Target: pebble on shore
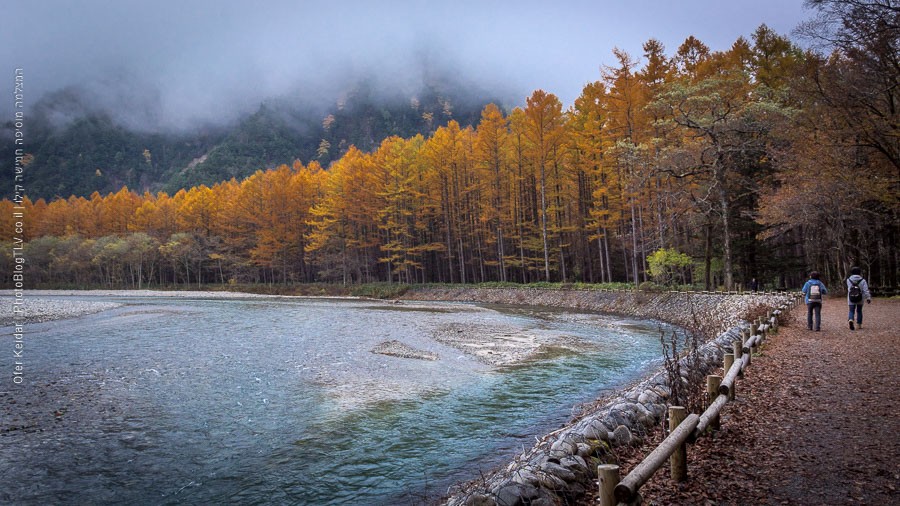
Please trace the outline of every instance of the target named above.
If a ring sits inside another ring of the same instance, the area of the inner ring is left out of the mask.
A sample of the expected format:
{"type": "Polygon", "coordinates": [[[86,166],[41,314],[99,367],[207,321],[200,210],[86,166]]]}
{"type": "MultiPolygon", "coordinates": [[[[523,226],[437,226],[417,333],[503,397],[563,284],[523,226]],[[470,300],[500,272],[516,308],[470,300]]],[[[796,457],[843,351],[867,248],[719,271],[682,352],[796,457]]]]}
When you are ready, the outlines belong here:
{"type": "Polygon", "coordinates": [[[16,305],[7,305],[4,314],[0,315],[0,322],[5,325],[13,323],[38,323],[88,315],[123,306],[119,303],[102,301],[65,300],[33,298],[26,298],[20,306],[21,312],[17,314],[14,313],[16,305]]]}

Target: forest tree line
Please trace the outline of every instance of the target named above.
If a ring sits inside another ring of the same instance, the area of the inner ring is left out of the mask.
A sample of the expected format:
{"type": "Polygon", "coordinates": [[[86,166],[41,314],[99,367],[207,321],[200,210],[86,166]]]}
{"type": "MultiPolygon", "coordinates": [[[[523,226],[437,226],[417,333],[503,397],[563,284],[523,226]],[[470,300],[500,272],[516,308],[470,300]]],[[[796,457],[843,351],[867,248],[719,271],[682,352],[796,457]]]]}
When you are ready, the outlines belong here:
{"type": "MultiPolygon", "coordinates": [[[[23,200],[29,283],[130,286],[224,283],[373,282],[607,282],[688,284],[696,287],[735,289],[756,277],[766,287],[796,287],[810,269],[821,270],[825,280],[841,280],[853,265],[861,265],[874,286],[897,286],[900,161],[897,11],[892,2],[874,2],[875,7],[853,10],[854,2],[817,2],[823,14],[838,14],[839,24],[827,27],[811,22],[806,28],[814,34],[830,28],[832,44],[828,53],[802,48],[763,25],[749,39],[739,38],[728,51],[713,51],[691,36],[670,57],[656,39],[646,42],[641,60],[615,50],[616,64],[603,68],[602,79],[588,84],[568,110],[554,94],[537,89],[522,106],[507,112],[488,104],[475,128],[463,128],[452,120],[427,137],[390,138],[369,154],[352,147],[328,167],[298,161],[240,179],[168,193],[137,194],[125,188],[115,193],[46,201],[23,200]]],[[[3,230],[12,231],[13,201],[0,202],[3,230]]]]}

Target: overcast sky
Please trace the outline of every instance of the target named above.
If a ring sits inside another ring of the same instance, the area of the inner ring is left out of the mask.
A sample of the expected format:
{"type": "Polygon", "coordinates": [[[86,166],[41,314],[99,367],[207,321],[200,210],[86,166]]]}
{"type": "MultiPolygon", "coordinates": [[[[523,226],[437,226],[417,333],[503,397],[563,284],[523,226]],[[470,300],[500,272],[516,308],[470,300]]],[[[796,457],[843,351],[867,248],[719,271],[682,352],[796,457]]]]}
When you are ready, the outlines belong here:
{"type": "Polygon", "coordinates": [[[267,97],[326,93],[345,75],[375,72],[382,80],[406,87],[420,79],[418,61],[445,64],[465,78],[522,98],[538,87],[558,95],[567,107],[580,93],[584,84],[600,77],[599,67],[613,64],[612,48],[618,47],[639,58],[642,43],[651,37],[662,41],[670,56],[687,36],[694,35],[714,50],[726,49],[740,36],[749,37],[761,23],[786,36],[803,20],[812,17],[801,0],[774,0],[480,1],[458,0],[440,1],[384,0],[367,2],[340,0],[321,1],[151,0],[50,0],[4,1],[0,7],[0,68],[6,80],[0,112],[11,111],[13,70],[24,67],[28,102],[33,103],[44,93],[75,84],[90,91],[98,101],[125,114],[147,114],[163,125],[184,126],[193,122],[222,120],[254,108],[267,97]]]}

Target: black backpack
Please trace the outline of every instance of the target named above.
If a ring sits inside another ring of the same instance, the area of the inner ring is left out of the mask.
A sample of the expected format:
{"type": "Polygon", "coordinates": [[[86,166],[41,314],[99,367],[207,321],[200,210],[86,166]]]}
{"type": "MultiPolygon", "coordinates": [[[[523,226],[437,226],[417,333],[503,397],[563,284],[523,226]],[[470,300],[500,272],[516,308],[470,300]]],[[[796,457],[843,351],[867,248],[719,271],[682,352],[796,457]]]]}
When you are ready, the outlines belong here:
{"type": "Polygon", "coordinates": [[[862,291],[859,285],[862,280],[854,281],[848,279],[851,285],[848,291],[848,296],[849,302],[855,304],[862,303],[863,297],[862,291]]]}

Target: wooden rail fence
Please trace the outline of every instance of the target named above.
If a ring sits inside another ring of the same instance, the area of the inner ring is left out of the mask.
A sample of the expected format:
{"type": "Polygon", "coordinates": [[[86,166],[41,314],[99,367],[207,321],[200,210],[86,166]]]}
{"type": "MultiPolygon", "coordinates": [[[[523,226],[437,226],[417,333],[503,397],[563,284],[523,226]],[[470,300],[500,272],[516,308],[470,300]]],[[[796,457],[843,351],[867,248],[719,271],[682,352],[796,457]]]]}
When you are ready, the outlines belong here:
{"type": "Polygon", "coordinates": [[[620,478],[619,465],[607,464],[598,466],[600,506],[630,505],[640,503],[639,490],[668,459],[672,480],[686,481],[688,473],[687,444],[693,443],[708,431],[718,429],[720,413],[726,404],[735,398],[735,382],[751,364],[753,354],[769,337],[778,330],[779,318],[798,302],[800,298],[794,298],[751,324],[750,328],[744,329],[741,340],[734,340],[733,352],[724,354],[724,376],[712,375],[707,377],[708,408],[701,414],[687,414],[685,407],[669,406],[669,435],[624,478],[620,478]]]}

